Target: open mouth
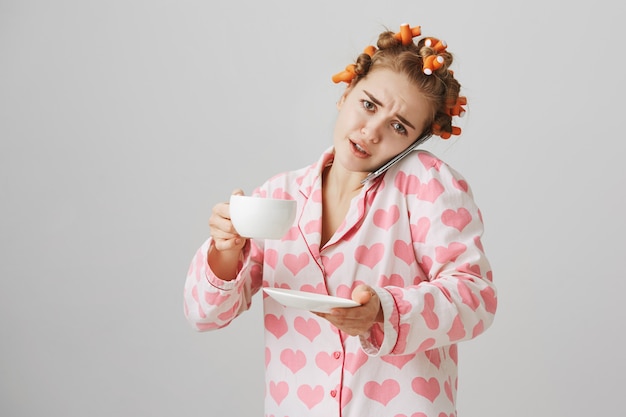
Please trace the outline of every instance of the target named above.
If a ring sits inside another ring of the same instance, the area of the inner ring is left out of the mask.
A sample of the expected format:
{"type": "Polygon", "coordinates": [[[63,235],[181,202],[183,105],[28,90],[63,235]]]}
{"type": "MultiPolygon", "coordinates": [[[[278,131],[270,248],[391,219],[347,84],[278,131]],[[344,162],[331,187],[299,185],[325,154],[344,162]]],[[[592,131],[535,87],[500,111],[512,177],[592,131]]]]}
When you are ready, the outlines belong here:
{"type": "Polygon", "coordinates": [[[350,140],[351,145],[353,149],[355,152],[356,153],[361,156],[369,156],[369,153],[363,148],[358,144],[350,140]]]}

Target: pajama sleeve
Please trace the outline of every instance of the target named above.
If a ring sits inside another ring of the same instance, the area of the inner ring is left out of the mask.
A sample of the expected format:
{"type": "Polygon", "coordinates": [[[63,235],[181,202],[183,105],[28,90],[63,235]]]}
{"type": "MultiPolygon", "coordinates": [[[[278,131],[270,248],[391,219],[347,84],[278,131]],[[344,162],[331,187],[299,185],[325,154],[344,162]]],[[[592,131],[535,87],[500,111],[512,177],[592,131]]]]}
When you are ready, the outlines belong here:
{"type": "Polygon", "coordinates": [[[257,241],[249,240],[242,253],[237,277],[231,281],[223,281],[213,273],[207,262],[207,254],[212,242],[210,237],[196,253],[191,262],[184,286],[184,310],[185,316],[192,326],[199,331],[206,331],[225,327],[240,314],[250,308],[253,295],[258,291],[261,286],[262,280],[261,275],[262,261],[259,256],[262,252],[257,241]]]}
{"type": "MultiPolygon", "coordinates": [[[[207,254],[212,242],[212,238],[208,238],[196,253],[191,262],[187,275],[184,288],[184,315],[194,328],[200,331],[218,329],[226,326],[239,315],[250,308],[252,301],[252,297],[262,286],[264,240],[249,239],[243,249],[239,264],[237,277],[231,281],[225,281],[216,276],[210,268],[207,261],[207,254]]],[[[266,196],[269,192],[270,182],[268,181],[252,191],[251,196],[266,196]]]]}
{"type": "MultiPolygon", "coordinates": [[[[412,245],[417,263],[424,274],[424,279],[404,287],[390,286],[375,289],[379,295],[385,318],[385,323],[373,327],[369,335],[360,338],[363,348],[369,355],[408,354],[452,344],[473,338],[482,333],[492,324],[497,305],[496,290],[492,280],[492,271],[482,247],[483,222],[480,211],[474,201],[471,190],[463,178],[450,167],[433,157],[431,167],[413,178],[413,186],[405,194],[410,220],[412,245]]],[[[409,177],[400,171],[395,180],[402,176],[409,177]]]]}

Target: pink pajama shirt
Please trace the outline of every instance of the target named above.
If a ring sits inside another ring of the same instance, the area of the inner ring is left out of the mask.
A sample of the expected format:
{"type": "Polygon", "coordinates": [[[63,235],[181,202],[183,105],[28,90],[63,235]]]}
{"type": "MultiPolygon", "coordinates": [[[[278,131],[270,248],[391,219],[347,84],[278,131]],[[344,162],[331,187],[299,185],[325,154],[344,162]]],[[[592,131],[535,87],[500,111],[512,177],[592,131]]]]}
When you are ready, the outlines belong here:
{"type": "Polygon", "coordinates": [[[184,289],[184,312],[196,330],[205,331],[224,327],[250,307],[254,295],[264,306],[266,381],[265,415],[277,417],[356,417],[371,416],[406,417],[456,417],[457,367],[457,343],[478,336],[492,324],[497,302],[490,266],[481,246],[483,223],[467,182],[449,166],[426,151],[415,151],[380,177],[367,183],[352,202],[344,222],[324,246],[320,248],[322,208],[321,171],[333,158],[332,148],[326,151],[317,163],[303,169],[275,176],[254,191],[254,195],[297,200],[298,214],[292,228],[282,240],[250,240],[245,250],[240,271],[236,279],[228,282],[218,279],[207,265],[206,255],[211,242],[210,237],[197,252],[191,263],[184,289]],[[266,286],[308,291],[349,298],[353,288],[361,283],[373,287],[379,296],[384,314],[384,323],[374,325],[369,334],[353,337],[339,331],[327,321],[307,311],[282,306],[259,290],[266,286]]]}

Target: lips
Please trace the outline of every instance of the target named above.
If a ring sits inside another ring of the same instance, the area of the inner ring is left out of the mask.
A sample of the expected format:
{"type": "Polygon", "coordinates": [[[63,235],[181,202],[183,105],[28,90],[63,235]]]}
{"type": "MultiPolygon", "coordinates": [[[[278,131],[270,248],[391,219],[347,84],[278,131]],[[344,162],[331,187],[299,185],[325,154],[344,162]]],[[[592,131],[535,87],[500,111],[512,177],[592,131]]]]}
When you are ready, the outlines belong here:
{"type": "Polygon", "coordinates": [[[352,150],[355,155],[362,158],[367,157],[371,156],[370,155],[366,147],[361,144],[355,142],[351,140],[349,140],[351,147],[352,150]]]}

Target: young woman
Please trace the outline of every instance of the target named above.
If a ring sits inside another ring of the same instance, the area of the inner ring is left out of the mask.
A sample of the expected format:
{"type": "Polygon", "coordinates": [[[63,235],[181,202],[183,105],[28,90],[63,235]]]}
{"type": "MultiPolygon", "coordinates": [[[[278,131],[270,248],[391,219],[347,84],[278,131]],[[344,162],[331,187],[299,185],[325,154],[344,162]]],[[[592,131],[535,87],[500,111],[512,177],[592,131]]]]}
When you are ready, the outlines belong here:
{"type": "Polygon", "coordinates": [[[339,101],[332,145],[315,163],[300,170],[279,174],[255,189],[252,195],[296,200],[298,213],[292,228],[282,240],[245,239],[231,226],[228,203],[217,203],[209,220],[211,235],[192,260],[185,287],[185,316],[200,331],[223,328],[249,307],[255,294],[263,287],[287,288],[349,298],[361,304],[352,308],[335,308],[329,313],[316,313],[283,306],[263,293],[257,296],[264,304],[266,352],[266,416],[419,417],[456,416],[457,368],[457,343],[480,335],[492,324],[497,304],[490,266],[480,243],[484,225],[468,184],[459,173],[429,152],[416,150],[386,167],[386,163],[435,134],[444,138],[460,133],[451,120],[462,112],[465,99],[459,96],[460,86],[449,67],[453,60],[445,43],[433,38],[420,38],[420,28],[402,24],[400,32],[381,32],[377,47],[368,47],[355,63],[333,78],[348,85],[339,101]],[[369,175],[385,166],[383,173],[369,175]]]}

